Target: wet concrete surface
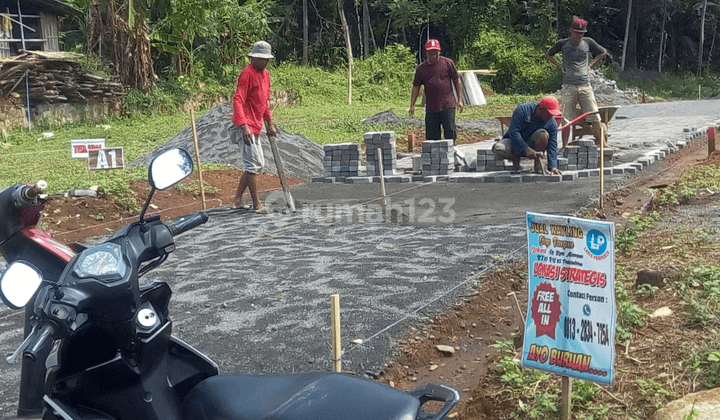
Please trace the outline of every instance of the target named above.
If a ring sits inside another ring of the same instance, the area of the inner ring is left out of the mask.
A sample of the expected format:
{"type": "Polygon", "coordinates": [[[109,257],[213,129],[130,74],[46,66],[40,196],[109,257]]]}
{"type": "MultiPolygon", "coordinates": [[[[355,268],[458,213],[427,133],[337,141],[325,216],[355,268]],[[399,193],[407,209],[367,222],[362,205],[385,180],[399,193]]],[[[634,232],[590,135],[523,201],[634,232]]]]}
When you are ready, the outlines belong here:
{"type": "MultiPolygon", "coordinates": [[[[330,293],[340,294],[344,369],[363,374],[375,372],[391,359],[398,335],[412,325],[457,303],[470,289],[476,276],[525,256],[526,235],[524,220],[526,211],[566,215],[585,207],[598,196],[598,177],[559,183],[479,184],[437,183],[387,184],[387,200],[380,197],[380,184],[306,184],[292,189],[298,211],[290,216],[274,210],[269,216],[221,208],[210,210],[210,222],[176,239],[177,250],[164,265],[144,277],[142,281],[167,281],[175,292],[170,309],[176,335],[216,361],[224,373],[265,373],[327,371],[331,369],[330,293]],[[351,344],[357,337],[364,340],[362,345],[351,344]]],[[[720,120],[720,101],[694,101],[621,107],[610,126],[610,142],[620,147],[617,156],[630,160],[685,137],[684,128],[703,128],[720,120]]],[[[15,410],[19,380],[19,364],[0,366],[0,418],[10,418],[15,410]]],[[[21,341],[21,315],[3,306],[0,310],[0,353],[10,355],[21,341]]],[[[279,211],[284,205],[283,193],[275,192],[264,198],[266,204],[279,211]]],[[[606,176],[606,190],[627,179],[625,175],[606,176]]]]}

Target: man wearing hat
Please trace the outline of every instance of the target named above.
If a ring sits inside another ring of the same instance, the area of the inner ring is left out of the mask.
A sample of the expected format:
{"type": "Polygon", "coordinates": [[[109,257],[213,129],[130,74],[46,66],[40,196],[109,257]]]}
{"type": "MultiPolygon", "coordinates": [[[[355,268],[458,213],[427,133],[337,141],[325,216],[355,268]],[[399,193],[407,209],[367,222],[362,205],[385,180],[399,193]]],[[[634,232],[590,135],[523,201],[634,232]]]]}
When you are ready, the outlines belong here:
{"type": "Polygon", "coordinates": [[[232,123],[229,132],[231,141],[239,145],[242,150],[243,160],[243,174],[240,179],[234,200],[230,207],[234,209],[242,208],[250,210],[250,206],[242,204],[242,199],[245,189],[249,189],[255,212],[264,214],[268,212],[258,197],[256,175],[261,172],[264,165],[264,156],[259,136],[264,124],[268,135],[277,135],[276,128],[272,125],[269,103],[271,89],[269,73],[266,67],[270,59],[274,58],[271,52],[271,45],[264,41],[258,41],[253,46],[252,50],[248,55],[252,62],[243,69],[238,78],[237,87],[233,102],[233,110],[232,123]]]}
{"type": "Polygon", "coordinates": [[[415,110],[415,103],[419,95],[421,85],[425,85],[425,97],[426,101],[425,114],[426,140],[457,139],[455,120],[455,108],[459,113],[463,111],[462,94],[462,83],[454,62],[446,57],[440,56],[441,47],[439,41],[435,39],[429,39],[425,45],[426,60],[416,68],[411,95],[411,101],[408,113],[413,118],[415,110]],[[453,84],[458,95],[457,102],[453,93],[453,84]],[[441,138],[441,126],[444,134],[441,138]]]}
{"type": "Polygon", "coordinates": [[[563,174],[558,168],[557,123],[555,118],[561,115],[557,100],[551,96],[545,96],[537,103],[523,103],[517,106],[513,112],[508,129],[501,140],[494,144],[492,150],[495,155],[502,159],[510,159],[513,163],[513,173],[519,173],[521,156],[530,159],[534,159],[534,171],[539,174],[544,174],[541,160],[542,152],[547,151],[547,170],[554,175],[563,174]]]}
{"type": "MultiPolygon", "coordinates": [[[[547,50],[545,58],[563,72],[562,89],[562,114],[569,121],[581,113],[595,112],[584,119],[591,123],[597,144],[603,141],[603,147],[608,148],[607,140],[602,135],[601,120],[592,88],[589,81],[588,73],[592,67],[606,58],[608,52],[591,38],[583,36],[587,31],[588,22],[575,16],[570,28],[570,37],[560,40],[547,50]],[[562,50],[562,64],[553,56],[562,50]],[[589,53],[593,53],[595,57],[592,61],[588,62],[589,53]],[[578,103],[580,107],[580,113],[575,110],[578,103]]],[[[563,134],[563,148],[567,145],[569,131],[563,134]]]]}

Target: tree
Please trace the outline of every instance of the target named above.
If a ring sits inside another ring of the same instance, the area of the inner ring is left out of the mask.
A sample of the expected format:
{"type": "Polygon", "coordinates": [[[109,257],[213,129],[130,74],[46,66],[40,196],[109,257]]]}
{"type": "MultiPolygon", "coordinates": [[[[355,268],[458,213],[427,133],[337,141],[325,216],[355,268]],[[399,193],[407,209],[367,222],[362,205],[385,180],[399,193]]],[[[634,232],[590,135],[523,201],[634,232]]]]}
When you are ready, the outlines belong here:
{"type": "Polygon", "coordinates": [[[632,5],[633,0],[628,0],[628,5],[626,21],[624,38],[621,63],[620,68],[621,72],[625,70],[625,66],[626,58],[628,43],[630,28],[632,5]]]}
{"type": "Polygon", "coordinates": [[[702,60],[703,56],[704,44],[704,37],[705,21],[708,1],[704,0],[702,7],[702,12],[700,30],[699,48],[698,55],[698,75],[700,75],[702,71],[703,65],[702,60]]]}
{"type": "Polygon", "coordinates": [[[337,0],[339,14],[342,25],[345,38],[346,47],[347,51],[348,63],[348,104],[352,104],[352,78],[353,62],[352,47],[349,28],[345,17],[342,0],[337,0]]]}
{"type": "Polygon", "coordinates": [[[90,6],[88,29],[86,37],[86,50],[111,61],[116,69],[115,73],[123,84],[144,90],[153,85],[155,77],[148,34],[149,30],[146,18],[146,12],[149,0],[103,0],[90,6]]]}
{"type": "Polygon", "coordinates": [[[193,74],[200,68],[218,69],[218,65],[229,64],[236,65],[245,55],[250,45],[271,33],[268,23],[269,3],[264,1],[248,1],[239,7],[236,0],[174,0],[171,11],[156,24],[152,32],[153,46],[163,51],[174,54],[176,71],[180,74],[193,74]]]}

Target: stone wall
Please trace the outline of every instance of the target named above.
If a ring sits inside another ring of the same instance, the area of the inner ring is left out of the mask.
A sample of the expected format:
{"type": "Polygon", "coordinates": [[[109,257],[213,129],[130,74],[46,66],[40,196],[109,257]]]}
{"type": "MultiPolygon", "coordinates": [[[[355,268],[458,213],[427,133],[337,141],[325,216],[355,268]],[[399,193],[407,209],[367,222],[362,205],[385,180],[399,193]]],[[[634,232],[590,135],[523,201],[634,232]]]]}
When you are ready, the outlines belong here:
{"type": "Polygon", "coordinates": [[[15,127],[27,127],[27,121],[25,108],[9,103],[0,103],[0,132],[6,132],[10,131],[15,127]]]}

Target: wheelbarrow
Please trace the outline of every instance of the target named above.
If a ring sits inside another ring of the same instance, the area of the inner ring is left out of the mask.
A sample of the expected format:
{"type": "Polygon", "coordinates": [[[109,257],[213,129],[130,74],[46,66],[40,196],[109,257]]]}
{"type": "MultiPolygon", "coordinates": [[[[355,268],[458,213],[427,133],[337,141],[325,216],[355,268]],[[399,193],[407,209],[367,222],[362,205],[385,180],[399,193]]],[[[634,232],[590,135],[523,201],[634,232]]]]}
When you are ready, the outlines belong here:
{"type": "MultiPolygon", "coordinates": [[[[583,120],[585,116],[592,114],[592,112],[584,113],[566,124],[563,128],[570,126],[571,130],[563,130],[562,133],[563,147],[567,146],[570,141],[574,141],[586,135],[593,135],[592,124],[583,120]]],[[[603,143],[607,145],[607,136],[609,123],[612,119],[620,106],[603,106],[597,108],[601,118],[601,124],[603,124],[603,130],[604,136],[603,143]]]]}

